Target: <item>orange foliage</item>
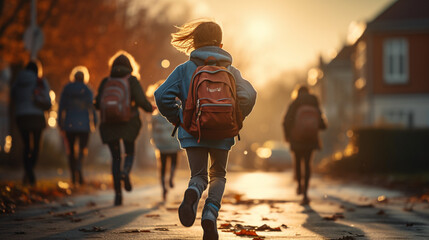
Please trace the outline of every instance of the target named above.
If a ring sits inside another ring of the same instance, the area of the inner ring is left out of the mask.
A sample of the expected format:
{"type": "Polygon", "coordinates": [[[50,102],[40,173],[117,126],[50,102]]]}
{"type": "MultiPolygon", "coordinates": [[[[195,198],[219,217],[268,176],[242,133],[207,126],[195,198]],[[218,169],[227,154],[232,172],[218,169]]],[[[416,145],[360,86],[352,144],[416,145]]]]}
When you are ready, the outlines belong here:
{"type": "MultiPolygon", "coordinates": [[[[90,85],[95,89],[104,77],[109,74],[107,61],[116,51],[123,49],[131,53],[141,66],[142,84],[146,86],[167,76],[173,69],[163,69],[160,64],[163,59],[169,59],[172,67],[183,61],[186,57],[180,54],[170,46],[170,33],[174,31],[173,25],[178,25],[182,23],[174,23],[160,22],[147,16],[147,9],[141,8],[132,15],[129,14],[130,1],[115,1],[101,0],[79,1],[38,0],[37,4],[38,12],[38,23],[42,29],[45,39],[43,47],[38,56],[43,65],[44,73],[54,91],[59,92],[68,81],[68,75],[75,65],[85,65],[89,70],[91,76],[90,85]]],[[[24,66],[29,59],[29,54],[24,48],[22,37],[25,30],[29,25],[30,1],[25,2],[2,35],[0,32],[0,56],[6,61],[13,65],[24,66]]],[[[5,1],[2,14],[8,20],[22,1],[5,1]]],[[[7,20],[0,20],[0,27],[5,26],[7,20]]]]}

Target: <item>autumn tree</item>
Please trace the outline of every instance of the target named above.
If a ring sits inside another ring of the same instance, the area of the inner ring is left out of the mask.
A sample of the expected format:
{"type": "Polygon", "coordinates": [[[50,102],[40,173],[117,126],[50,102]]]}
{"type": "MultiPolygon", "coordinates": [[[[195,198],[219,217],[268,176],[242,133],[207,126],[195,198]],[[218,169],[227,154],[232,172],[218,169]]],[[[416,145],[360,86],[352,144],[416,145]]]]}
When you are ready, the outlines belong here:
{"type": "MultiPolygon", "coordinates": [[[[45,43],[38,56],[44,67],[44,73],[54,91],[58,93],[68,80],[68,74],[75,65],[86,65],[91,73],[91,86],[96,87],[104,76],[109,73],[107,64],[108,60],[116,51],[123,49],[130,52],[141,66],[142,82],[145,86],[167,76],[171,69],[163,69],[160,65],[161,59],[168,59],[174,65],[184,60],[184,56],[177,53],[170,45],[170,33],[174,30],[173,23],[161,22],[147,16],[148,9],[141,7],[129,14],[132,1],[109,0],[73,1],[59,0],[37,0],[38,17],[37,22],[42,29],[45,37],[45,43]]],[[[3,16],[0,22],[0,56],[6,61],[16,65],[24,65],[29,59],[29,54],[24,48],[22,36],[30,21],[30,0],[18,0],[16,1],[0,1],[0,10],[3,16]]]]}

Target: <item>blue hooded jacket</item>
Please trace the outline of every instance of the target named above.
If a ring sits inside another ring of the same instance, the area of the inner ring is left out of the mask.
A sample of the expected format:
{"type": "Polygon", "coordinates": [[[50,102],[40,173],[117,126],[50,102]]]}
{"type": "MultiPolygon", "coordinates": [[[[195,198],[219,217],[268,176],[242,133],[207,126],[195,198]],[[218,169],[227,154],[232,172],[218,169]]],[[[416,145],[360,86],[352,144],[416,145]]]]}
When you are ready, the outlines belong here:
{"type": "Polygon", "coordinates": [[[95,126],[97,122],[97,116],[94,109],[93,104],[93,94],[92,92],[85,83],[76,81],[68,84],[65,86],[61,95],[58,113],[58,119],[59,127],[63,130],[70,132],[90,132],[90,114],[92,115],[93,121],[95,126]]]}
{"type": "MultiPolygon", "coordinates": [[[[176,103],[176,97],[180,99],[184,103],[187,97],[192,75],[198,66],[192,61],[189,60],[178,66],[169,76],[166,80],[154,93],[157,106],[162,115],[170,122],[174,124],[179,122],[183,123],[182,112],[182,108],[176,103]]],[[[242,77],[239,70],[231,65],[227,68],[235,77],[237,89],[237,95],[242,113],[244,117],[250,114],[256,100],[256,92],[250,83],[242,77]]],[[[220,140],[202,140],[198,143],[197,139],[187,132],[181,127],[178,128],[178,136],[182,148],[193,147],[203,147],[229,150],[234,144],[234,138],[228,138],[220,140]]],[[[232,63],[232,58],[230,54],[221,48],[213,46],[206,46],[197,49],[192,52],[190,57],[203,61],[211,56],[216,58],[217,61],[232,63]]]]}

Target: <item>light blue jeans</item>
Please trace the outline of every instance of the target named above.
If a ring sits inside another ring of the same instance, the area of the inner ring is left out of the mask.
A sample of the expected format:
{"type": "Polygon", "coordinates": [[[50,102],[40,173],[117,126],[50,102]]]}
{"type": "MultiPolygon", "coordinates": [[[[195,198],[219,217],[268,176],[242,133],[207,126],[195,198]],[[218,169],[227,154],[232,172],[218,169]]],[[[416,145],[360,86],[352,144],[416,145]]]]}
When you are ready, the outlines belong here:
{"type": "Polygon", "coordinates": [[[186,149],[189,165],[191,172],[191,178],[189,182],[189,186],[194,185],[198,188],[200,197],[206,189],[209,184],[208,197],[205,203],[212,203],[220,207],[225,187],[226,179],[225,177],[226,173],[226,169],[229,150],[218,149],[199,147],[191,147],[186,149]],[[210,166],[208,163],[209,157],[210,155],[210,166]]]}

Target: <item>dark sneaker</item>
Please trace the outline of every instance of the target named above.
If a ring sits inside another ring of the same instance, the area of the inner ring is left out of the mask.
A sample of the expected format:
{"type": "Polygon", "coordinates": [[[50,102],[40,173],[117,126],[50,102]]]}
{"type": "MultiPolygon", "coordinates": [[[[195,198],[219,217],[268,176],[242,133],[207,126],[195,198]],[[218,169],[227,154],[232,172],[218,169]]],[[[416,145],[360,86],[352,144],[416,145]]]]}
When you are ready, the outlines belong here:
{"type": "Polygon", "coordinates": [[[310,201],[308,197],[306,196],[302,199],[301,204],[302,205],[309,205],[310,201]]]}
{"type": "Polygon", "coordinates": [[[122,196],[121,194],[117,194],[115,195],[114,206],[118,206],[122,205],[122,196]]]}
{"type": "Polygon", "coordinates": [[[302,194],[302,190],[300,186],[298,186],[297,189],[296,194],[297,192],[297,196],[298,195],[302,194]]]}
{"type": "Polygon", "coordinates": [[[203,210],[201,221],[201,224],[204,231],[203,240],[218,240],[219,236],[218,237],[217,224],[217,219],[219,208],[217,208],[214,204],[210,203],[206,204],[203,210]]]}
{"type": "Polygon", "coordinates": [[[195,220],[196,216],[199,199],[199,193],[197,188],[193,186],[191,186],[185,191],[184,196],[184,198],[178,210],[179,218],[183,226],[188,227],[192,226],[195,220]]]}
{"type": "Polygon", "coordinates": [[[163,200],[165,203],[167,196],[167,191],[168,193],[167,189],[164,189],[163,192],[163,200]]]}
{"type": "Polygon", "coordinates": [[[125,190],[129,192],[132,191],[132,186],[130,180],[129,175],[125,173],[122,173],[121,179],[124,181],[124,186],[125,190]]]}

